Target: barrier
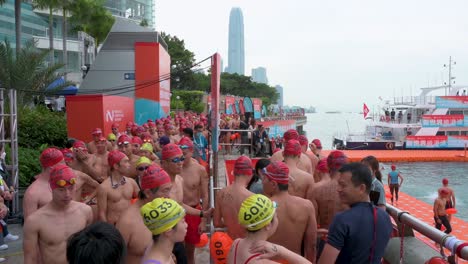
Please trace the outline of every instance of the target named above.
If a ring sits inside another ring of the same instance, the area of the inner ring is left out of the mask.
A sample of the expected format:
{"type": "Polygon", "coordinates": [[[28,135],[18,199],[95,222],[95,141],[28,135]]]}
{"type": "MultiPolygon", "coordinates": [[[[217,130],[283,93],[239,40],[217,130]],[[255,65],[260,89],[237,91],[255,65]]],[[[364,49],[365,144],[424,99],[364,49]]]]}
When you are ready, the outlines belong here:
{"type": "MultiPolygon", "coordinates": [[[[468,158],[463,151],[459,150],[342,150],[348,157],[351,162],[359,162],[363,158],[370,155],[374,156],[381,162],[467,162],[468,158]]],[[[331,150],[323,150],[322,154],[327,157],[331,150]]]]}

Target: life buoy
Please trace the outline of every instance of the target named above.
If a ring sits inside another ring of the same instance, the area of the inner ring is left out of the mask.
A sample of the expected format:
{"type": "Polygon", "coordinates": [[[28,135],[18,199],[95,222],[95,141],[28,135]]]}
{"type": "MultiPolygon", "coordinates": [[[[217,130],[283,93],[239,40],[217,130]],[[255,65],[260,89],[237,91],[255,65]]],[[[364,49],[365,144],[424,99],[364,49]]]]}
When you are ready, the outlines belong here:
{"type": "Polygon", "coordinates": [[[387,144],[385,145],[387,150],[393,150],[394,148],[394,143],[392,142],[387,142],[389,143],[385,143],[387,144]]]}

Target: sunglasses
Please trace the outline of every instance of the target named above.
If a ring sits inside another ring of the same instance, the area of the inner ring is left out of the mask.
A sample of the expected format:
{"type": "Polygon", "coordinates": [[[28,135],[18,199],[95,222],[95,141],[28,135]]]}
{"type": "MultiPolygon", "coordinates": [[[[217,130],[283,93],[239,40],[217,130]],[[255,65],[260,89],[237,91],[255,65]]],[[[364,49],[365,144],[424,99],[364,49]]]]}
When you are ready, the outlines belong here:
{"type": "Polygon", "coordinates": [[[183,155],[182,157],[177,157],[172,159],[168,159],[173,163],[177,163],[182,162],[186,159],[185,158],[183,155]]]}
{"type": "Polygon", "coordinates": [[[138,167],[137,170],[139,171],[143,171],[147,170],[149,166],[145,166],[143,167],[138,167]]]}
{"type": "Polygon", "coordinates": [[[76,178],[72,178],[68,181],[62,179],[57,181],[56,180],[56,185],[60,187],[64,187],[68,184],[67,183],[70,185],[74,185],[76,182],[76,178]]]}

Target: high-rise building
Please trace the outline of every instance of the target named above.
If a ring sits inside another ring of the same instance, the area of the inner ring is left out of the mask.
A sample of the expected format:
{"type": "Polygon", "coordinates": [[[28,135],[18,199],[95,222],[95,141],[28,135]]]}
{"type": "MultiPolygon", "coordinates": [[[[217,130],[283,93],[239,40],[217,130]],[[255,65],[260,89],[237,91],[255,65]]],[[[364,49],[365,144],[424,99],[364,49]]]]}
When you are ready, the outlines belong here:
{"type": "Polygon", "coordinates": [[[266,70],[267,69],[263,67],[259,67],[257,68],[253,68],[252,71],[252,81],[255,82],[259,83],[268,84],[268,80],[266,70]]]}
{"type": "Polygon", "coordinates": [[[277,103],[279,107],[283,107],[284,100],[283,93],[283,87],[279,85],[276,85],[275,88],[277,92],[278,92],[280,96],[277,103]]]}
{"type": "Polygon", "coordinates": [[[150,28],[155,28],[155,20],[154,16],[155,8],[155,0],[106,0],[104,5],[113,15],[123,17],[136,22],[139,24],[141,21],[146,20],[150,28]]]}
{"type": "Polygon", "coordinates": [[[226,71],[230,73],[236,73],[241,75],[245,75],[245,61],[244,38],[244,27],[242,11],[240,8],[232,8],[230,13],[229,28],[229,34],[228,57],[228,65],[226,71]]]}

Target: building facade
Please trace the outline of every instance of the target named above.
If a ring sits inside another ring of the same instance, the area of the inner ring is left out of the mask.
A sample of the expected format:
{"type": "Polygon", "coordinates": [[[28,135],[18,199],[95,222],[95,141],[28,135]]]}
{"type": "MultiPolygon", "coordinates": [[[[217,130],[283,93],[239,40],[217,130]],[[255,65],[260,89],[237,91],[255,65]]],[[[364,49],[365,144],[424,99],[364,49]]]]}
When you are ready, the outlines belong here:
{"type": "Polygon", "coordinates": [[[155,0],[106,0],[103,5],[115,16],[123,17],[134,21],[139,24],[143,20],[147,20],[149,28],[155,28],[155,20],[154,16],[155,12],[155,0]]]}
{"type": "Polygon", "coordinates": [[[245,75],[245,60],[244,37],[244,27],[242,10],[239,8],[232,8],[230,13],[229,28],[229,34],[228,57],[228,65],[226,69],[227,73],[236,73],[240,75],[245,75]]]}
{"type": "Polygon", "coordinates": [[[279,107],[283,107],[284,103],[283,91],[283,87],[279,85],[276,85],[275,88],[276,90],[279,94],[280,95],[278,100],[277,104],[279,107]]]}
{"type": "Polygon", "coordinates": [[[259,83],[268,84],[268,80],[267,75],[266,68],[262,67],[260,67],[252,69],[252,81],[255,82],[259,83]]]}

